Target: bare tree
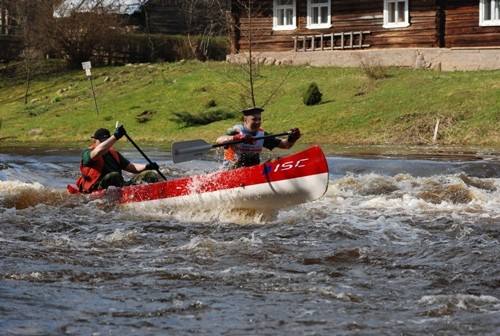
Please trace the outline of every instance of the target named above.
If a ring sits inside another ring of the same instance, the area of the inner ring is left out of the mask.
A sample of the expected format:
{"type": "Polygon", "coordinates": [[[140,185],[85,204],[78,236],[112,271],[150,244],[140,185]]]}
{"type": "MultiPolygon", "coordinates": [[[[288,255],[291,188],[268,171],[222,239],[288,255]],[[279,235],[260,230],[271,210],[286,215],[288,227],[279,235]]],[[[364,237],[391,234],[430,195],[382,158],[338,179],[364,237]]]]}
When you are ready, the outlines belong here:
{"type": "Polygon", "coordinates": [[[25,76],[25,84],[24,103],[27,104],[31,82],[37,71],[41,66],[44,54],[45,46],[43,36],[43,28],[41,24],[45,16],[51,12],[51,1],[33,0],[5,0],[1,3],[12,11],[15,24],[16,34],[21,42],[21,51],[19,57],[21,61],[25,76]]]}
{"type": "Polygon", "coordinates": [[[229,1],[225,0],[186,0],[181,3],[181,10],[185,21],[187,37],[192,56],[197,58],[208,59],[208,52],[211,40],[217,35],[225,35],[227,31],[225,13],[229,8],[229,1]],[[194,36],[197,36],[199,43],[194,42],[194,36]]]}
{"type": "Polygon", "coordinates": [[[256,51],[259,40],[265,33],[259,25],[255,22],[256,18],[265,16],[265,13],[269,13],[271,9],[269,3],[256,0],[233,0],[233,10],[240,21],[234,20],[233,16],[227,16],[229,29],[231,33],[227,35],[231,38],[237,38],[245,44],[245,52],[241,53],[245,61],[236,63],[245,75],[246,79],[242,80],[232,76],[232,80],[237,83],[243,90],[240,103],[243,108],[250,106],[253,107],[264,107],[270,102],[284,84],[292,72],[288,71],[283,78],[277,82],[262,81],[259,58],[260,53],[256,51]],[[257,90],[268,97],[262,99],[262,103],[257,104],[257,90]]]}
{"type": "Polygon", "coordinates": [[[192,37],[193,32],[195,24],[198,18],[200,12],[197,9],[199,3],[204,0],[184,0],[181,5],[181,9],[183,13],[186,24],[186,32],[192,58],[194,58],[196,54],[196,47],[193,42],[192,37]]]}
{"type": "Polygon", "coordinates": [[[209,59],[209,49],[211,42],[215,36],[223,36],[228,37],[229,32],[227,22],[227,13],[230,13],[231,5],[231,1],[225,0],[205,0],[208,2],[205,6],[211,10],[206,11],[204,29],[201,35],[202,37],[199,46],[199,50],[205,59],[209,59]]]}
{"type": "Polygon", "coordinates": [[[98,50],[104,48],[112,40],[114,36],[120,32],[119,27],[119,16],[114,12],[120,3],[119,0],[114,1],[80,0],[76,4],[71,2],[64,2],[59,5],[55,12],[55,16],[46,22],[46,30],[48,34],[55,43],[55,47],[59,50],[63,57],[67,58],[71,66],[76,67],[80,67],[82,62],[89,60],[98,50]]]}
{"type": "Polygon", "coordinates": [[[144,17],[144,21],[146,33],[148,39],[148,43],[151,50],[150,55],[150,61],[152,62],[154,61],[155,49],[155,44],[152,39],[151,37],[150,22],[150,15],[149,10],[147,6],[145,6],[148,0],[141,0],[141,5],[144,17]]]}

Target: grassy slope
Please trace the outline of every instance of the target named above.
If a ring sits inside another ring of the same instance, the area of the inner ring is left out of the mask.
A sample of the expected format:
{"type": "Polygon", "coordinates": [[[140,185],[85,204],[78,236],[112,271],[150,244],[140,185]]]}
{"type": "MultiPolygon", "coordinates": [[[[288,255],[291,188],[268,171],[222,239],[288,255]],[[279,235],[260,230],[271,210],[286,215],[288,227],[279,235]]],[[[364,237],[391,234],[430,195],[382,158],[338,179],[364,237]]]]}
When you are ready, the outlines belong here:
{"type": "MultiPolygon", "coordinates": [[[[262,67],[257,99],[260,106],[274,87],[288,74],[287,82],[267,106],[263,116],[265,129],[271,132],[280,132],[296,126],[301,128],[304,135],[302,143],[341,144],[415,144],[430,143],[437,117],[441,120],[439,144],[480,145],[500,146],[498,127],[500,119],[500,71],[476,72],[438,72],[392,68],[387,70],[389,78],[374,81],[368,78],[362,69],[340,68],[262,67]],[[311,81],[316,81],[323,93],[323,104],[311,107],[303,105],[301,96],[311,81]]],[[[93,69],[96,94],[100,113],[95,112],[89,83],[82,71],[63,72],[38,79],[33,84],[29,100],[40,99],[25,106],[23,102],[24,85],[20,79],[0,77],[0,117],[2,121],[0,133],[3,142],[50,142],[65,143],[88,142],[90,135],[99,127],[113,128],[116,119],[122,122],[136,142],[148,142],[168,145],[173,141],[202,138],[210,142],[238,120],[226,120],[199,127],[184,128],[171,120],[173,111],[200,112],[211,98],[221,106],[238,108],[241,88],[233,79],[243,75],[237,66],[220,63],[187,62],[183,63],[148,65],[93,69]],[[135,117],[146,110],[155,111],[154,119],[140,124],[135,117]],[[30,135],[30,130],[42,128],[43,133],[30,135]],[[61,88],[68,91],[58,93],[61,88]]]]}

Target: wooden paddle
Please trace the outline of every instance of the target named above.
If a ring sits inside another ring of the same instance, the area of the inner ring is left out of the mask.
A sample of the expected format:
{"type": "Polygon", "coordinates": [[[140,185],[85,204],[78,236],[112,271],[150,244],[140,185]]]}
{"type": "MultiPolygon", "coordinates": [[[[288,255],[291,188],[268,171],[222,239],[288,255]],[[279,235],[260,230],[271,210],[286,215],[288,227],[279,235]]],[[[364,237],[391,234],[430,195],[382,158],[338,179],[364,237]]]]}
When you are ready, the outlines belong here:
{"type": "MultiPolygon", "coordinates": [[[[202,156],[206,153],[213,148],[225,146],[244,142],[244,139],[229,141],[222,144],[210,144],[203,140],[198,139],[196,140],[192,140],[180,142],[173,143],[172,148],[172,158],[174,163],[179,163],[196,159],[202,156]]],[[[258,140],[275,137],[287,135],[291,132],[284,132],[277,134],[271,134],[259,137],[254,137],[253,140],[258,140]]]]}

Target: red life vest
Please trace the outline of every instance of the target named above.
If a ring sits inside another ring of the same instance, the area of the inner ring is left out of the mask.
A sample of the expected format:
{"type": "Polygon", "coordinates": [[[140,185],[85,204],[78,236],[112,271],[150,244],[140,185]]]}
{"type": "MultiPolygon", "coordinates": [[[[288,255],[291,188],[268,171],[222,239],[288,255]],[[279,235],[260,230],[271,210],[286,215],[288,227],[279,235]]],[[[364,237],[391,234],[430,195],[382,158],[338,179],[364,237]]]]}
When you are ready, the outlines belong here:
{"type": "MultiPolygon", "coordinates": [[[[89,192],[91,187],[100,179],[104,165],[104,160],[101,155],[97,160],[93,161],[90,166],[84,166],[81,160],[80,165],[81,176],[77,179],[76,183],[78,187],[80,192],[89,192]]],[[[120,160],[117,152],[112,148],[110,148],[109,151],[117,162],[120,163],[120,160]]],[[[88,148],[92,150],[97,146],[92,146],[88,148]]]]}

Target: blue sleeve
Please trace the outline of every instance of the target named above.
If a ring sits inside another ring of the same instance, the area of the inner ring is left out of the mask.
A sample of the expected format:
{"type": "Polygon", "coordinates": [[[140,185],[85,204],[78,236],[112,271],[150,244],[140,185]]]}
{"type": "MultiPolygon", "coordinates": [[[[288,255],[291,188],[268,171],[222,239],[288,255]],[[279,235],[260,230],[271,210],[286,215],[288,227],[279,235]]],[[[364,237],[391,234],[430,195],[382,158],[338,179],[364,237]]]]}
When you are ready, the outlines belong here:
{"type": "Polygon", "coordinates": [[[230,127],[232,128],[228,128],[225,135],[233,136],[239,133],[234,127],[230,127]]]}

